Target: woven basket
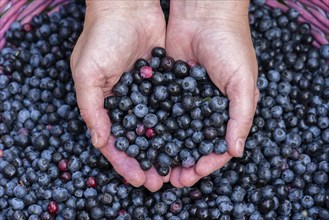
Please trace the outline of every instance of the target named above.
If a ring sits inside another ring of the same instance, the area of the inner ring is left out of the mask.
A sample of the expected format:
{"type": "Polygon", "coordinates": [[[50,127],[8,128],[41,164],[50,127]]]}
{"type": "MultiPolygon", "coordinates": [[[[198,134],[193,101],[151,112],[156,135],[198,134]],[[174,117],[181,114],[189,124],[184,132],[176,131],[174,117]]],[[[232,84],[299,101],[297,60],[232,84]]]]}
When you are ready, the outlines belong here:
{"type": "Polygon", "coordinates": [[[15,21],[17,21],[23,24],[29,23],[34,16],[39,14],[43,12],[46,12],[50,14],[54,12],[59,10],[59,7],[69,2],[68,0],[0,0],[0,27],[1,25],[0,34],[0,49],[2,49],[5,44],[5,36],[6,32],[15,21]]]}
{"type": "Polygon", "coordinates": [[[312,45],[318,48],[322,45],[328,44],[329,38],[329,0],[287,0],[283,1],[271,0],[266,0],[265,4],[272,8],[278,8],[286,12],[290,9],[294,9],[299,12],[300,16],[298,20],[301,22],[306,22],[310,24],[312,28],[312,33],[314,40],[312,45]]]}
{"type": "MultiPolygon", "coordinates": [[[[322,45],[328,44],[329,38],[329,0],[264,0],[267,6],[273,8],[278,8],[286,11],[292,8],[300,13],[299,21],[309,23],[312,27],[312,32],[314,39],[313,45],[318,48],[322,45]]],[[[0,0],[0,24],[1,28],[0,33],[0,50],[5,44],[5,34],[13,22],[17,21],[22,24],[29,23],[34,16],[45,11],[50,14],[58,10],[59,7],[69,2],[69,0],[0,0]]]]}

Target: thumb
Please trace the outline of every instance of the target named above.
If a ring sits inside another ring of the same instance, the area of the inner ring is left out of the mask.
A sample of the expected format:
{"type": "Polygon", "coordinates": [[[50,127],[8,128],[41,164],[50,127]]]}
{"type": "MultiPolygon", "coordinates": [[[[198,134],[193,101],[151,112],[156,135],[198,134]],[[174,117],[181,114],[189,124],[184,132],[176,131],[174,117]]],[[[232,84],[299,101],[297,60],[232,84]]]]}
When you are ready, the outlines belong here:
{"type": "Polygon", "coordinates": [[[98,148],[102,147],[106,145],[108,141],[110,133],[110,121],[106,109],[104,109],[104,96],[103,91],[101,85],[97,85],[98,82],[102,82],[102,80],[97,78],[94,74],[87,75],[82,72],[77,71],[74,75],[75,86],[77,97],[77,101],[80,111],[80,113],[86,124],[88,128],[91,135],[92,143],[94,147],[98,148]]]}
{"type": "Polygon", "coordinates": [[[245,142],[251,128],[254,114],[256,107],[258,99],[259,93],[256,87],[256,84],[251,74],[247,74],[246,78],[237,79],[232,78],[231,82],[227,85],[226,90],[227,95],[230,102],[229,107],[229,116],[230,118],[227,125],[226,140],[228,144],[228,151],[232,156],[237,157],[241,157],[243,154],[245,142]]]}

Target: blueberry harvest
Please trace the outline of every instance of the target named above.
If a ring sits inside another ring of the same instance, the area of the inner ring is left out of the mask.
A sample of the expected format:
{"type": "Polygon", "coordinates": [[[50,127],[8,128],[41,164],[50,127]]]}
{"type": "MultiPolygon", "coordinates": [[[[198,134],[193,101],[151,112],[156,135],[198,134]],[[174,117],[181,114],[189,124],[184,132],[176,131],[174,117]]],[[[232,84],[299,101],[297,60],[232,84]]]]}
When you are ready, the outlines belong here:
{"type": "Polygon", "coordinates": [[[200,157],[211,153],[222,154],[226,152],[227,146],[224,138],[228,116],[228,101],[210,80],[204,67],[200,65],[190,66],[185,62],[180,60],[176,61],[169,57],[164,48],[156,47],[150,52],[153,56],[149,62],[141,58],[136,61],[133,70],[124,73],[119,81],[114,87],[113,91],[114,95],[106,98],[103,105],[109,112],[109,116],[113,124],[112,133],[116,138],[115,145],[117,149],[138,160],[142,169],[147,171],[153,163],[160,175],[167,175],[169,168],[175,166],[192,167],[200,157]],[[152,65],[155,59],[159,60],[158,65],[152,65]]]}

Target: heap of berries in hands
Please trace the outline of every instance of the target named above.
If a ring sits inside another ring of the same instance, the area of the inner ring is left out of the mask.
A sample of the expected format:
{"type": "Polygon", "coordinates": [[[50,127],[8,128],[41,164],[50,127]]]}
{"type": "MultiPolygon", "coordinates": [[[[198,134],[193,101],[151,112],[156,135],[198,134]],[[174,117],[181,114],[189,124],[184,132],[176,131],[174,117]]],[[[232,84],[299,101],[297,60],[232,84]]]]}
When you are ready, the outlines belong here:
{"type": "Polygon", "coordinates": [[[213,153],[222,154],[227,151],[227,145],[224,139],[228,117],[228,99],[217,89],[208,76],[205,67],[198,65],[194,62],[175,61],[172,57],[167,56],[164,48],[156,47],[151,50],[152,57],[149,62],[141,58],[136,61],[132,71],[124,73],[113,89],[114,95],[106,98],[103,104],[108,111],[112,126],[111,132],[116,138],[115,145],[117,149],[138,160],[142,169],[147,170],[154,165],[160,175],[167,175],[170,167],[180,165],[186,168],[193,167],[200,157],[213,153]]]}

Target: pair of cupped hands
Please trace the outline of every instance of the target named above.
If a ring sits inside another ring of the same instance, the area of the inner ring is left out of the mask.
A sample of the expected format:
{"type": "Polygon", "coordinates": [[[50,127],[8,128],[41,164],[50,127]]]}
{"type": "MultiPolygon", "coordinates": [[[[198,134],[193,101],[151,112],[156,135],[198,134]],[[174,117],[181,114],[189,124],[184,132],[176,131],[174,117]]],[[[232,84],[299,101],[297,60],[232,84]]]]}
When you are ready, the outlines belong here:
{"type": "Polygon", "coordinates": [[[251,39],[248,18],[248,1],[171,1],[169,22],[167,28],[159,0],[140,1],[90,1],[85,2],[87,6],[84,28],[71,57],[71,66],[80,112],[90,132],[93,145],[106,157],[116,171],[121,175],[131,184],[136,187],[144,185],[149,191],[158,191],[166,181],[177,187],[192,186],[200,179],[225,165],[233,157],[242,157],[245,141],[250,129],[259,94],[256,84],[257,78],[257,64],[251,39]],[[192,168],[174,167],[166,177],[161,177],[153,167],[147,171],[143,171],[136,160],[117,150],[114,146],[115,138],[109,134],[111,126],[107,111],[103,106],[104,98],[112,94],[112,88],[118,81],[123,72],[131,69],[136,59],[141,58],[150,58],[150,51],[157,46],[165,48],[168,55],[175,59],[188,60],[192,59],[205,66],[211,79],[215,84],[229,98],[229,120],[227,126],[226,140],[228,145],[228,152],[222,155],[211,154],[200,158],[196,165],[192,168]]]}

